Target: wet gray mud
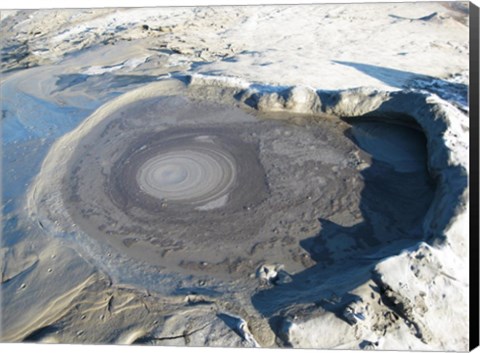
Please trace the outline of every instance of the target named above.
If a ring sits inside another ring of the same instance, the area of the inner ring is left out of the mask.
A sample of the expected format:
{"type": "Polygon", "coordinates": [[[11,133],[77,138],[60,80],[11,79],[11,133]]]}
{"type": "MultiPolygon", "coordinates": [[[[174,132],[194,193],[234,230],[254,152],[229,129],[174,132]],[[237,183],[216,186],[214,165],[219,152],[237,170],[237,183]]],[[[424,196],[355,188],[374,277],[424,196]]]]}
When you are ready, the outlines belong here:
{"type": "Polygon", "coordinates": [[[319,228],[318,219],[340,214],[341,220],[348,224],[361,221],[360,192],[364,183],[356,168],[362,151],[343,133],[349,126],[340,120],[331,118],[313,123],[307,119],[291,123],[287,114],[280,121],[273,119],[259,119],[238,109],[213,103],[195,102],[178,96],[156,98],[132,104],[108,119],[109,123],[84,137],[70,160],[62,188],[64,204],[74,223],[85,233],[146,264],[157,265],[175,272],[235,279],[249,276],[264,262],[286,263],[295,270],[302,268],[309,262],[298,243],[319,228]]]}
{"type": "MultiPolygon", "coordinates": [[[[363,256],[361,263],[375,264],[380,259],[396,252],[422,239],[422,220],[433,198],[433,185],[426,168],[426,140],[421,132],[408,127],[372,121],[351,123],[336,117],[319,117],[281,112],[258,115],[229,105],[179,96],[160,96],[133,102],[109,114],[79,139],[65,165],[65,172],[60,185],[62,212],[75,227],[71,234],[81,243],[86,236],[91,240],[89,254],[101,264],[108,260],[110,268],[124,267],[101,254],[107,251],[110,258],[116,254],[135,262],[137,270],[129,268],[130,274],[119,278],[134,277],[136,284],[148,285],[153,268],[175,278],[176,274],[194,285],[197,278],[207,278],[212,288],[230,283],[247,283],[263,263],[281,264],[291,273],[335,267],[349,268],[348,262],[363,256]]],[[[175,285],[161,288],[166,292],[178,289],[175,285]]],[[[41,207],[52,207],[56,203],[48,202],[41,207]]]]}

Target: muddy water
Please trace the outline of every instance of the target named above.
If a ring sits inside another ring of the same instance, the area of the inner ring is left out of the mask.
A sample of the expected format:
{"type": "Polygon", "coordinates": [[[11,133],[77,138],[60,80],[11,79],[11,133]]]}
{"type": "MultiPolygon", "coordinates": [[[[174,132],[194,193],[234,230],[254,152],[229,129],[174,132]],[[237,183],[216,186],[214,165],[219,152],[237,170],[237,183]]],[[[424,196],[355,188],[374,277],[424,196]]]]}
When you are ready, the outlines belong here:
{"type": "Polygon", "coordinates": [[[113,117],[100,129],[93,129],[81,142],[69,164],[69,171],[61,188],[66,209],[82,232],[101,242],[107,242],[119,252],[146,264],[157,265],[174,272],[212,276],[232,279],[251,275],[262,262],[288,263],[291,269],[300,270],[309,264],[299,243],[318,228],[318,217],[328,217],[341,210],[345,222],[354,223],[362,219],[358,206],[362,181],[358,170],[360,150],[343,134],[348,125],[337,119],[326,119],[314,124],[308,119],[292,125],[287,115],[280,120],[256,118],[238,109],[217,104],[194,102],[182,97],[161,97],[131,105],[113,117]]]}
{"type": "Polygon", "coordinates": [[[426,152],[423,134],[402,126],[368,122],[349,125],[337,118],[314,119],[287,113],[258,118],[232,106],[191,100],[180,96],[153,98],[132,104],[116,112],[82,138],[68,164],[68,172],[61,187],[65,208],[80,231],[99,244],[108,244],[118,253],[145,267],[156,266],[171,274],[207,276],[225,281],[249,278],[262,263],[282,263],[292,272],[298,272],[317,264],[329,266],[349,258],[352,254],[367,255],[393,242],[422,239],[421,224],[432,198],[433,190],[426,168],[426,152]]]}

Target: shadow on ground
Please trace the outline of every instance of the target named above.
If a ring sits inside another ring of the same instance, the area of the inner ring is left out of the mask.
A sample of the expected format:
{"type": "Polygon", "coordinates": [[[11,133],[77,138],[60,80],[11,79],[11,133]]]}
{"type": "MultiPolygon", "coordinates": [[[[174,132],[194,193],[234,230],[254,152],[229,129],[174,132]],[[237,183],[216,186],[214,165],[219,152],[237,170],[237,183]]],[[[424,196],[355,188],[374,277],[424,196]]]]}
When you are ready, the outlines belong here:
{"type": "MultiPolygon", "coordinates": [[[[398,172],[389,164],[375,159],[375,152],[371,166],[360,172],[365,182],[361,195],[360,208],[363,219],[360,223],[350,226],[344,226],[323,218],[318,219],[321,226],[320,231],[311,237],[300,242],[300,246],[307,251],[316,264],[293,276],[290,283],[269,287],[256,293],[252,298],[253,305],[261,314],[269,319],[273,330],[277,332],[279,320],[283,317],[288,316],[292,306],[295,305],[295,314],[300,310],[312,310],[316,307],[333,313],[344,321],[342,313],[347,305],[361,298],[348,292],[371,278],[372,270],[383,258],[399,254],[403,250],[414,246],[421,241],[433,242],[434,238],[426,240],[422,228],[424,218],[434,198],[435,184],[427,172],[425,152],[425,168],[411,172],[398,172]]],[[[354,139],[350,132],[346,132],[349,138],[354,139]]]]}
{"type": "Polygon", "coordinates": [[[334,60],[333,63],[351,67],[392,87],[399,88],[408,88],[421,89],[436,94],[441,98],[447,100],[457,102],[467,107],[468,89],[468,85],[461,83],[453,82],[426,75],[384,67],[348,61],[338,61],[334,60]]]}

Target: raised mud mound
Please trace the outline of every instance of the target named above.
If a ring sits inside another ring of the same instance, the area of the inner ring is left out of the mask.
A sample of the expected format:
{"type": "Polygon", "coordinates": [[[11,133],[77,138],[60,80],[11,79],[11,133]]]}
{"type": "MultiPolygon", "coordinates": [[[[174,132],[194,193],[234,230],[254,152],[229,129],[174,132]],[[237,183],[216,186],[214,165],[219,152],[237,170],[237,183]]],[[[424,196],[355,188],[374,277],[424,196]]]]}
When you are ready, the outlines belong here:
{"type": "MultiPolygon", "coordinates": [[[[322,92],[303,87],[262,89],[239,82],[195,76],[161,81],[136,89],[105,104],[73,131],[65,135],[52,147],[30,192],[27,206],[43,227],[60,236],[72,237],[82,253],[116,280],[139,285],[169,295],[184,293],[202,294],[200,301],[223,307],[222,298],[244,304],[228,309],[249,320],[250,332],[242,318],[240,335],[253,345],[278,345],[325,348],[349,344],[351,337],[362,344],[391,347],[379,341],[390,325],[399,325],[395,332],[410,332],[421,349],[425,344],[445,345],[427,329],[432,318],[424,313],[407,313],[409,303],[420,300],[425,274],[420,255],[404,270],[415,272],[407,294],[399,283],[406,274],[399,274],[392,282],[383,270],[384,260],[402,262],[413,251],[432,252],[434,244],[460,256],[466,251],[455,226],[466,210],[466,148],[460,140],[466,130],[461,112],[433,96],[410,92],[389,93],[361,90],[322,92]],[[327,340],[308,333],[319,328],[332,333],[327,340]],[[385,319],[385,312],[392,312],[396,320],[385,319]]],[[[426,305],[436,298],[421,296],[426,305]]],[[[145,336],[139,342],[155,343],[145,336]]]]}

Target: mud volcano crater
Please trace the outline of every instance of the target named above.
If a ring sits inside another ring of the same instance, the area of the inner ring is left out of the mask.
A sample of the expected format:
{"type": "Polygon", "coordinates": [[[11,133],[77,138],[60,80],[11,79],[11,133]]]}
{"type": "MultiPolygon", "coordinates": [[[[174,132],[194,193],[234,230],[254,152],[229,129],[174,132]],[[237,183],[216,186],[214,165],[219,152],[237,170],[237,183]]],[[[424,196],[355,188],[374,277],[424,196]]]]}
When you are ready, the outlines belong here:
{"type": "Polygon", "coordinates": [[[425,137],[418,130],[370,121],[352,122],[331,116],[321,117],[287,112],[261,113],[238,107],[227,102],[217,103],[212,99],[198,99],[187,95],[164,95],[153,90],[152,96],[125,95],[101,109],[76,129],[62,138],[51,150],[37,181],[35,200],[44,225],[50,220],[62,231],[68,230],[80,239],[91,238],[97,245],[90,245],[89,254],[99,261],[111,252],[162,271],[224,279],[248,278],[264,263],[283,264],[290,272],[297,273],[314,266],[323,268],[390,248],[385,254],[389,255],[421,239],[423,218],[433,198],[434,188],[426,167],[425,137]]]}

